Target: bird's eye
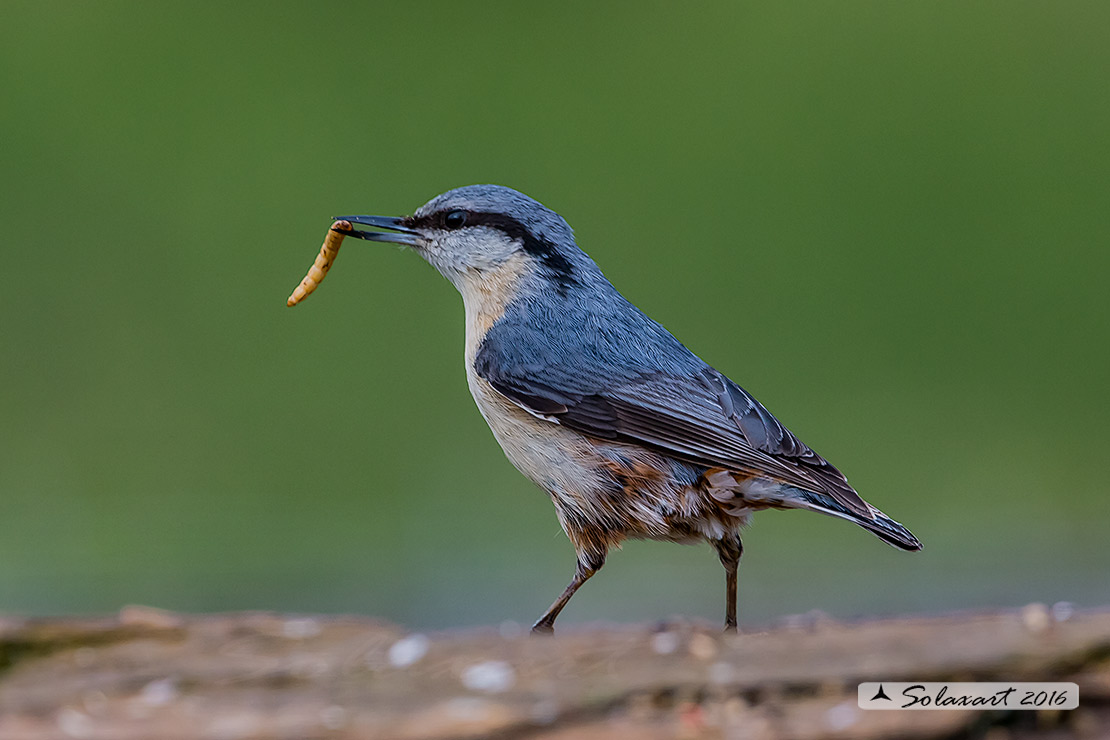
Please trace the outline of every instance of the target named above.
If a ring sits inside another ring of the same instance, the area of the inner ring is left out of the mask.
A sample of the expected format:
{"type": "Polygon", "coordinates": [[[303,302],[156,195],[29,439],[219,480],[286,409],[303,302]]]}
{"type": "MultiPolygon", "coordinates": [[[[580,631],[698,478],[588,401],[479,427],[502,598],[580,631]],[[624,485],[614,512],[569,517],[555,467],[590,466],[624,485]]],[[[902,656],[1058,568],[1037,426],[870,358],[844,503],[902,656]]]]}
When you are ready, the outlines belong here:
{"type": "Polygon", "coordinates": [[[455,210],[447,213],[444,218],[444,223],[447,229],[458,229],[465,225],[467,218],[467,213],[462,210],[455,210]]]}

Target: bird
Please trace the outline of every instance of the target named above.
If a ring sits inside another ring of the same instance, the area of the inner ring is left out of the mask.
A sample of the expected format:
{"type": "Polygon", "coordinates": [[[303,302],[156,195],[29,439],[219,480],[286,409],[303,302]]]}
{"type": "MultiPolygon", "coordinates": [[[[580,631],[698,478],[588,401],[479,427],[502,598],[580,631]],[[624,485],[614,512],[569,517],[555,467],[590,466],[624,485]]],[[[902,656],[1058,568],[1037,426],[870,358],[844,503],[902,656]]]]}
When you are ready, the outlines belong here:
{"type": "Polygon", "coordinates": [[[559,214],[515,189],[496,185],[471,185],[444,192],[404,217],[359,215],[335,217],[351,223],[347,236],[410,247],[456,287],[465,305],[465,375],[475,403],[511,464],[551,497],[558,520],[576,551],[573,579],[531,628],[533,633],[553,633],[556,618],[581,586],[601,569],[610,550],[630,538],[690,543],[709,542],[726,572],[725,631],[737,630],[737,572],[743,549],[740,533],[755,512],[766,509],[802,509],[851,521],[898,549],[916,552],[922,544],[910,531],[861,498],[840,471],[797,438],[748,392],[704,361],[622,295],[577,243],[571,227],[559,214]]]}

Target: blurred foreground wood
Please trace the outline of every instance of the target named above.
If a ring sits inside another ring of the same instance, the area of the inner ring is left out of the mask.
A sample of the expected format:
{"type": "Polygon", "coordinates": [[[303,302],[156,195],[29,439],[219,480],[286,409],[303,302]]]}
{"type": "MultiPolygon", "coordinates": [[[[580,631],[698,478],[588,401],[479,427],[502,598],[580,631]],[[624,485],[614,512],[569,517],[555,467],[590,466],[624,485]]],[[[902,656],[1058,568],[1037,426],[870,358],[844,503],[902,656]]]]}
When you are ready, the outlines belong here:
{"type": "Polygon", "coordinates": [[[805,616],[765,630],[725,638],[715,626],[689,625],[569,627],[553,638],[537,638],[505,628],[420,635],[371,619],[291,616],[251,613],[187,616],[134,606],[109,619],[0,620],[0,739],[81,738],[113,740],[195,738],[478,738],[616,740],[626,738],[955,738],[1110,737],[1110,609],[1079,611],[1033,605],[1018,611],[841,623],[805,616]],[[1071,712],[863,711],[855,706],[858,681],[881,680],[1070,680],[1080,684],[1080,709],[1071,712]]]}

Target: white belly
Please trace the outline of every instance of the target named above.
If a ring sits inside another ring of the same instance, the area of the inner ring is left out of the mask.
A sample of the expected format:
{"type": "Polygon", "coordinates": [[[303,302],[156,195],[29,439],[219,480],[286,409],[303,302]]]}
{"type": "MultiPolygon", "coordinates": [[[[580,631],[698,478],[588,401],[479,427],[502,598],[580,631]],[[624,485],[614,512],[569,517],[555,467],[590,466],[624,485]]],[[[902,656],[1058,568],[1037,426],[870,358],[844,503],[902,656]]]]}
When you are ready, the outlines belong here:
{"type": "Polygon", "coordinates": [[[555,495],[580,495],[598,488],[602,483],[598,470],[589,464],[593,459],[590,443],[581,435],[554,422],[539,419],[503,397],[486,381],[477,375],[468,362],[467,373],[468,385],[480,411],[509,460],[523,474],[537,485],[555,495]]]}
{"type": "MultiPolygon", "coordinates": [[[[583,538],[582,531],[603,532],[608,545],[614,545],[627,536],[688,542],[702,538],[719,539],[745,522],[749,514],[748,510],[736,510],[725,516],[713,514],[720,509],[698,488],[679,485],[666,473],[653,480],[645,480],[643,487],[614,497],[614,480],[606,471],[615,459],[630,460],[658,457],[637,448],[594,441],[555,422],[537,418],[502,396],[486,381],[475,374],[468,364],[468,383],[479,409],[508,458],[517,469],[552,496],[562,527],[577,544],[583,538]]],[[[666,469],[652,460],[661,471],[666,469]]]]}

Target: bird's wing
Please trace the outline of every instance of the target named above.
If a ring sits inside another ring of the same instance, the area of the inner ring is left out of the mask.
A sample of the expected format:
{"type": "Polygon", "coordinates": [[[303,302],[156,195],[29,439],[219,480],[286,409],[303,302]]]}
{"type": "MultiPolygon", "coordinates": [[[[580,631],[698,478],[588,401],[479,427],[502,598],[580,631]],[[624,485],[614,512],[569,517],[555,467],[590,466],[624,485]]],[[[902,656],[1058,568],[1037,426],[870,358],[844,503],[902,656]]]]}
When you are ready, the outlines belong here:
{"type": "Polygon", "coordinates": [[[709,366],[688,375],[656,370],[618,374],[600,380],[595,371],[586,377],[567,366],[479,363],[478,373],[508,399],[537,416],[597,438],[639,444],[691,463],[764,475],[802,489],[828,495],[848,511],[867,520],[872,518],[871,511],[838,470],[799,440],[743,389],[709,366]]]}

